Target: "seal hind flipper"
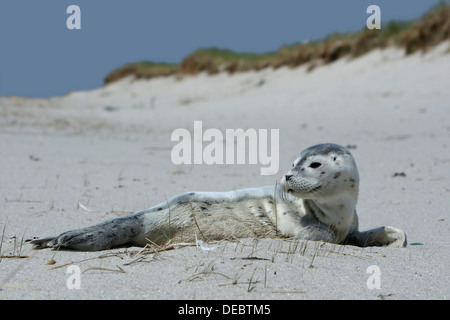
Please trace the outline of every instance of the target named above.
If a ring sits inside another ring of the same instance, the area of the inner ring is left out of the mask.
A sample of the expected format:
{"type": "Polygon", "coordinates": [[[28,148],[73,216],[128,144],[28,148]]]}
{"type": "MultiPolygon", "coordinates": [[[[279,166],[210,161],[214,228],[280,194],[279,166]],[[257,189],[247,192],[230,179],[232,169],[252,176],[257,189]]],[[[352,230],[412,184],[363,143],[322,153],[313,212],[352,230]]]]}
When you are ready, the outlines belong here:
{"type": "Polygon", "coordinates": [[[48,244],[53,241],[54,241],[56,237],[45,237],[47,238],[34,239],[29,242],[33,245],[33,249],[41,249],[48,248],[52,247],[48,244]]]}
{"type": "Polygon", "coordinates": [[[56,249],[65,249],[85,251],[96,251],[114,248],[128,244],[134,244],[135,240],[143,233],[139,216],[134,215],[128,217],[118,218],[85,228],[78,229],[65,232],[55,237],[49,237],[40,239],[32,240],[30,244],[33,244],[35,249],[51,248],[56,249]]]}

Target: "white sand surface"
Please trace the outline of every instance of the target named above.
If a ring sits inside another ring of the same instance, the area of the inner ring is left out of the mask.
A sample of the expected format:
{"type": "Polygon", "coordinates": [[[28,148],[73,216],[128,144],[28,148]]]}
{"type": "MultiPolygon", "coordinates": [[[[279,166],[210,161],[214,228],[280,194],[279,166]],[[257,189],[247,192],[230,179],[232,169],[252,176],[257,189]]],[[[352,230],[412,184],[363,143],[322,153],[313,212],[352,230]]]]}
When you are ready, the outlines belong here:
{"type": "Polygon", "coordinates": [[[398,49],[377,50],[355,60],[343,59],[308,73],[306,67],[271,69],[232,75],[225,74],[162,78],[136,81],[128,79],[95,90],[47,99],[0,97],[0,233],[3,237],[1,253],[5,257],[0,260],[0,299],[340,299],[449,299],[450,295],[450,183],[450,64],[449,43],[444,43],[426,54],[418,53],[407,57],[398,49]],[[24,239],[54,235],[148,208],[177,194],[188,191],[219,191],[275,184],[303,148],[322,142],[332,142],[350,146],[359,168],[361,182],[358,210],[361,231],[386,224],[404,229],[411,245],[404,249],[381,248],[363,248],[279,239],[245,239],[239,242],[218,242],[214,250],[208,252],[193,246],[157,253],[138,254],[140,248],[117,249],[99,252],[84,252],[33,250],[24,239]],[[260,176],[261,165],[173,165],[170,155],[175,142],[170,139],[173,130],[184,127],[192,132],[194,120],[203,120],[203,129],[280,129],[280,170],[275,176],[260,176]],[[69,265],[80,267],[81,289],[68,289],[69,265]],[[381,289],[369,289],[367,267],[379,266],[381,289]],[[46,265],[51,258],[57,263],[46,265]]]}

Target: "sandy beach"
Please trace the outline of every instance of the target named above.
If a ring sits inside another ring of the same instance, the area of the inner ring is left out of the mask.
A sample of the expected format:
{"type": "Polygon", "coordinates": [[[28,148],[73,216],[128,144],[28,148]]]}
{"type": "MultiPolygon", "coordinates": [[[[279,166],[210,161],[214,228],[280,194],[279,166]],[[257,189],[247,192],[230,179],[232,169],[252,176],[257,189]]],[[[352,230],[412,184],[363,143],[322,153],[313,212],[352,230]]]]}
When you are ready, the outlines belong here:
{"type": "Polygon", "coordinates": [[[0,270],[0,299],[449,299],[450,295],[450,89],[450,62],[449,43],[445,42],[427,52],[405,56],[403,50],[392,48],[374,51],[355,59],[344,58],[309,72],[306,67],[270,69],[234,74],[220,73],[216,75],[174,76],[144,80],[125,79],[91,91],[70,93],[65,96],[46,99],[0,96],[0,232],[2,236],[0,270]],[[324,141],[348,146],[357,163],[361,181],[357,208],[361,231],[387,224],[405,230],[409,245],[401,249],[378,247],[363,248],[285,239],[247,239],[209,243],[206,249],[199,246],[182,246],[164,251],[134,247],[95,252],[32,250],[26,239],[56,235],[68,230],[83,227],[150,207],[180,193],[191,191],[221,191],[276,184],[302,149],[324,141]],[[193,131],[194,121],[201,121],[204,129],[279,129],[279,169],[276,175],[260,175],[261,164],[176,165],[170,160],[174,143],[170,135],[177,127],[193,131]],[[368,288],[368,267],[376,265],[379,269],[380,288],[368,288]],[[73,264],[80,269],[80,289],[70,288],[67,284],[73,264]]]}

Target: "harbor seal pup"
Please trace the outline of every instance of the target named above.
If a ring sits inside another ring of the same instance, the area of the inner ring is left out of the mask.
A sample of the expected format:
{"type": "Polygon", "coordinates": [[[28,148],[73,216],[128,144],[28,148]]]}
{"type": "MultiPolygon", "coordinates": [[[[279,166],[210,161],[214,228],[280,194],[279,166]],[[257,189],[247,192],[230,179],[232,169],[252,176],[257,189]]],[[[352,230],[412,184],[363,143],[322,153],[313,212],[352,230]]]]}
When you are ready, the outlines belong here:
{"type": "Polygon", "coordinates": [[[407,244],[406,235],[402,230],[391,227],[381,227],[362,232],[358,231],[358,219],[355,208],[358,196],[359,176],[354,158],[347,149],[339,145],[329,143],[312,146],[301,152],[291,168],[275,186],[269,186],[224,192],[189,192],[174,197],[149,209],[137,212],[132,215],[115,219],[85,228],[65,232],[55,237],[44,238],[31,241],[35,248],[62,248],[86,251],[94,251],[129,245],[142,246],[150,242],[158,244],[194,241],[197,237],[206,241],[236,238],[263,237],[287,237],[361,246],[382,246],[403,247],[407,244]]]}

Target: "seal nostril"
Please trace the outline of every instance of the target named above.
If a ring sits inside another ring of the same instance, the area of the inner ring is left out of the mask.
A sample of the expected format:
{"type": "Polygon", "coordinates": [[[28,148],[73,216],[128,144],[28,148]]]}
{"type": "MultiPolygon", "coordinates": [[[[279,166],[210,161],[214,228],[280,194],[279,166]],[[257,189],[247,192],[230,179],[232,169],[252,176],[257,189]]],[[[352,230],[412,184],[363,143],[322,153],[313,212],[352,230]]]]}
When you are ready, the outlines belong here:
{"type": "Polygon", "coordinates": [[[288,182],[293,175],[291,174],[289,175],[285,175],[286,182],[287,180],[288,182]]]}

